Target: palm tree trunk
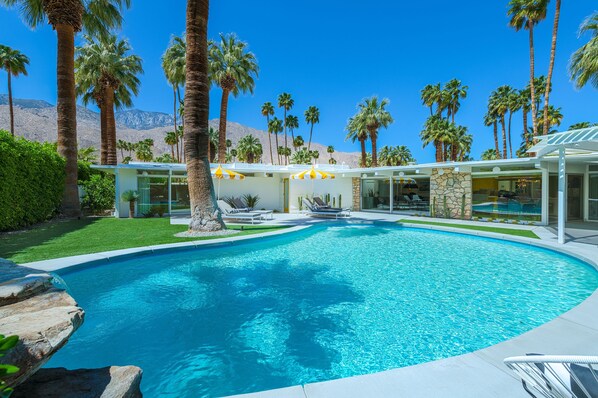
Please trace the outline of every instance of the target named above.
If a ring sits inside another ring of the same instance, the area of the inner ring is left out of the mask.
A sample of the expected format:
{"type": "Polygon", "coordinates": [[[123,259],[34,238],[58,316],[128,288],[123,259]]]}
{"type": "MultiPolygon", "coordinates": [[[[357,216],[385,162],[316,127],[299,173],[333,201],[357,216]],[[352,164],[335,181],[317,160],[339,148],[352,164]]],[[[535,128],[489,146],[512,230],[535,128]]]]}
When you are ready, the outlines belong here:
{"type": "Polygon", "coordinates": [[[456,160],[457,162],[457,145],[456,143],[452,143],[451,146],[451,161],[455,162],[456,160]]]}
{"type": "MultiPolygon", "coordinates": [[[[177,108],[176,104],[177,100],[176,86],[174,84],[173,86],[173,112],[174,128],[175,136],[177,133],[177,108]]],[[[180,154],[178,144],[177,146],[177,157],[180,163],[180,154]]]]}
{"type": "Polygon", "coordinates": [[[310,149],[312,139],[313,127],[313,123],[311,123],[310,132],[310,134],[308,144],[308,152],[310,149]]]}
{"type": "Polygon", "coordinates": [[[508,127],[508,141],[510,157],[513,158],[513,152],[512,145],[511,132],[512,114],[512,112],[509,112],[508,127]]]}
{"type": "Polygon", "coordinates": [[[436,162],[438,162],[438,163],[443,161],[443,157],[442,155],[443,153],[442,142],[438,140],[435,140],[434,143],[435,143],[436,153],[436,162]]]}
{"type": "Polygon", "coordinates": [[[9,66],[7,70],[8,76],[8,98],[9,102],[10,124],[10,131],[13,137],[15,136],[14,127],[14,119],[13,102],[12,93],[11,74],[11,69],[9,66]]]}
{"type": "Polygon", "coordinates": [[[268,130],[269,147],[270,155],[270,159],[272,164],[274,164],[274,161],[272,147],[271,132],[269,126],[269,116],[270,115],[266,114],[268,130]]]}
{"type": "Polygon", "coordinates": [[[286,117],[287,119],[287,112],[285,107],[284,114],[284,134],[285,138],[284,141],[285,155],[284,153],[285,160],[285,164],[288,164],[288,160],[286,154],[286,148],[288,147],[287,132],[287,122],[286,117]]]}
{"type": "Polygon", "coordinates": [[[527,131],[528,124],[527,111],[523,110],[523,128],[524,138],[526,145],[526,149],[529,148],[529,142],[528,129],[527,131]]]}
{"type": "Polygon", "coordinates": [[[507,135],[506,131],[505,120],[504,115],[501,115],[501,124],[503,136],[503,158],[506,159],[508,154],[507,151],[507,135]]]}
{"type": "Polygon", "coordinates": [[[535,68],[534,53],[534,44],[533,29],[533,25],[529,24],[529,35],[530,57],[530,82],[531,102],[532,122],[533,134],[535,138],[537,135],[537,113],[535,99],[535,93],[534,78],[535,74],[534,70],[535,68]]]}
{"type": "Polygon", "coordinates": [[[75,32],[73,27],[65,24],[56,24],[54,27],[57,33],[57,148],[60,155],[65,158],[66,163],[65,170],[66,174],[65,187],[62,203],[62,213],[68,217],[80,217],[81,213],[78,189],[77,138],[76,103],[76,98],[74,68],[74,40],[75,32]]]}
{"type": "Polygon", "coordinates": [[[114,112],[114,89],[110,87],[106,87],[104,99],[105,99],[105,114],[107,149],[107,165],[117,165],[116,140],[116,126],[114,112]]]}
{"type": "Polygon", "coordinates": [[[554,67],[554,63],[556,51],[558,29],[560,14],[561,0],[556,0],[556,7],[553,27],[551,48],[550,59],[546,83],[546,86],[544,98],[543,130],[543,134],[547,135],[549,131],[548,110],[550,89],[552,76],[554,67]]]}
{"type": "Polygon", "coordinates": [[[108,153],[107,148],[108,144],[107,140],[106,123],[106,118],[105,103],[103,99],[100,108],[100,133],[101,137],[100,150],[100,161],[102,165],[107,165],[107,154],[108,153]]]}
{"type": "Polygon", "coordinates": [[[218,146],[217,150],[218,154],[218,163],[225,163],[226,147],[226,131],[227,113],[228,103],[229,91],[223,88],[222,94],[220,111],[219,128],[218,146]]]}
{"type": "Polygon", "coordinates": [[[192,231],[213,231],[225,229],[220,210],[217,205],[207,155],[207,147],[209,139],[209,91],[207,41],[207,30],[209,7],[209,0],[188,0],[186,12],[186,30],[187,38],[185,108],[185,126],[184,130],[185,154],[188,176],[188,186],[191,204],[191,220],[189,228],[192,231]]]}
{"type": "Polygon", "coordinates": [[[495,119],[493,125],[494,135],[495,147],[497,156],[500,160],[501,156],[501,153],[499,148],[498,129],[497,122],[495,119]]]}
{"type": "Polygon", "coordinates": [[[365,143],[365,139],[359,139],[361,148],[361,167],[366,167],[367,159],[366,147],[365,143]]]}
{"type": "Polygon", "coordinates": [[[174,145],[170,145],[171,147],[171,155],[174,160],[175,158],[174,149],[174,145]]]}
{"type": "Polygon", "coordinates": [[[279,146],[278,133],[276,133],[275,136],[276,149],[278,161],[279,166],[281,162],[281,159],[279,151],[279,146]]]}
{"type": "Polygon", "coordinates": [[[370,135],[372,143],[372,167],[376,167],[378,166],[377,161],[377,132],[371,132],[370,135]]]}

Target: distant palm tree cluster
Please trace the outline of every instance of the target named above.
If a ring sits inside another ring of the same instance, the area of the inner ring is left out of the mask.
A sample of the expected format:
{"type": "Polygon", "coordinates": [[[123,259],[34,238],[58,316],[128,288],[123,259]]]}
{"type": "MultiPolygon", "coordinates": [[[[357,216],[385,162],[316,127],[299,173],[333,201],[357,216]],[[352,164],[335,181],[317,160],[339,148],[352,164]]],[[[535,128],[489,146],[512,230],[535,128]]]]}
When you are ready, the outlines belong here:
{"type": "Polygon", "coordinates": [[[303,164],[308,164],[319,158],[319,151],[311,151],[311,144],[313,136],[313,128],[315,124],[319,123],[320,111],[316,106],[309,106],[304,113],[304,120],[310,127],[309,138],[307,147],[304,147],[305,141],[301,135],[294,136],[294,132],[300,127],[298,116],[287,114],[294,107],[294,100],[290,93],[283,93],[278,96],[278,107],[283,109],[283,118],[281,119],[275,116],[275,106],[270,102],[266,102],[262,105],[261,112],[262,116],[266,117],[269,145],[270,158],[273,164],[276,159],[278,164],[289,164],[289,158],[292,163],[303,164]],[[284,145],[279,145],[278,134],[284,133],[284,145]],[[272,148],[272,135],[275,135],[275,142],[276,158],[274,157],[274,152],[272,148]],[[288,142],[288,132],[291,133],[291,149],[288,142]]]}

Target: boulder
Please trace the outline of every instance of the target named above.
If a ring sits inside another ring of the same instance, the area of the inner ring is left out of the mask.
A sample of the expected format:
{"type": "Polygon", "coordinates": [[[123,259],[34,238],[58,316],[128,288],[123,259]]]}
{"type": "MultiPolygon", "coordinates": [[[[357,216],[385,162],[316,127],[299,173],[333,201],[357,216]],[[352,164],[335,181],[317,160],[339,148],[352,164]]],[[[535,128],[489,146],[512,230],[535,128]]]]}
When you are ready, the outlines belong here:
{"type": "Polygon", "coordinates": [[[140,387],[142,372],[140,368],[133,366],[113,366],[99,369],[89,369],[69,370],[62,368],[41,369],[16,389],[11,397],[15,398],[142,398],[140,387]]]}
{"type": "Polygon", "coordinates": [[[37,270],[19,266],[6,260],[0,259],[0,307],[6,305],[21,301],[52,288],[52,276],[46,273],[41,273],[37,270]]]}

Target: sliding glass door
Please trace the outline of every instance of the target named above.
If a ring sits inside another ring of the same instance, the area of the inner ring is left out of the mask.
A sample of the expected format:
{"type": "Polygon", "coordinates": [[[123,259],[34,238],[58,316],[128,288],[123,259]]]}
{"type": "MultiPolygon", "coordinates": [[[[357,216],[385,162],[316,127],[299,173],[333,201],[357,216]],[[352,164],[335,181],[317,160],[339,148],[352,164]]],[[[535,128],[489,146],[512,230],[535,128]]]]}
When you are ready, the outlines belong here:
{"type": "Polygon", "coordinates": [[[589,173],[589,193],[588,197],[589,201],[588,206],[588,219],[592,221],[598,221],[598,173],[589,173]]]}

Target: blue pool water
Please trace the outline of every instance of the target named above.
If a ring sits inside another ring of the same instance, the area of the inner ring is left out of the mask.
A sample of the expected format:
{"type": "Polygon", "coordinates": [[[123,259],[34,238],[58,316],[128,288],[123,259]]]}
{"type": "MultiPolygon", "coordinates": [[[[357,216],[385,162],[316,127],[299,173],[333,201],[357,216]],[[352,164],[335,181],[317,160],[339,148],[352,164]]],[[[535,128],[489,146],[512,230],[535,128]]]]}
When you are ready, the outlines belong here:
{"type": "Polygon", "coordinates": [[[513,337],[549,321],[587,298],[598,286],[598,272],[573,258],[536,248],[477,237],[384,225],[315,226],[305,231],[238,245],[139,257],[62,274],[72,294],[86,311],[85,323],[48,365],[72,368],[135,364],[144,369],[142,387],[146,397],[190,397],[230,395],[375,372],[470,352],[513,337]]]}

